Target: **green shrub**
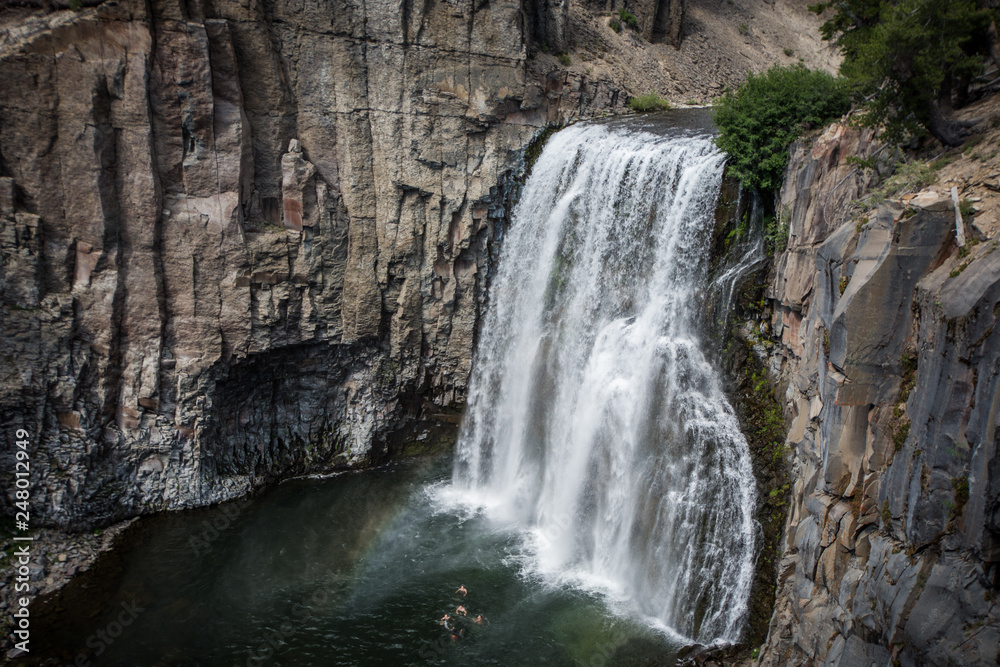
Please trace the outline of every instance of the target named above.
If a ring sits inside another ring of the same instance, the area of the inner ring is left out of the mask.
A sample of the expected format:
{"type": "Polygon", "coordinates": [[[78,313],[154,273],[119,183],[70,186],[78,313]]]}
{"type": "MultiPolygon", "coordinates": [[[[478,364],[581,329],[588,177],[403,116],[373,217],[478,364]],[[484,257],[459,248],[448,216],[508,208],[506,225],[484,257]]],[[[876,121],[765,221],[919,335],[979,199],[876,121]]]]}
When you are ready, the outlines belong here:
{"type": "Polygon", "coordinates": [[[963,198],[960,203],[959,207],[962,218],[966,220],[967,222],[973,218],[976,213],[976,209],[973,203],[968,198],[963,198]]]}
{"type": "Polygon", "coordinates": [[[621,8],[618,15],[621,24],[625,25],[634,29],[638,29],[638,25],[637,18],[630,12],[626,8],[621,8]]]}
{"type": "Polygon", "coordinates": [[[643,112],[665,110],[669,108],[669,103],[658,95],[654,93],[645,94],[630,98],[628,104],[631,109],[638,112],[643,112]]]}
{"type": "Polygon", "coordinates": [[[562,53],[557,56],[560,63],[567,67],[571,65],[571,59],[568,54],[562,53]]]}
{"type": "Polygon", "coordinates": [[[903,447],[908,437],[910,430],[910,422],[903,422],[897,428],[892,431],[892,439],[895,446],[895,450],[898,451],[903,447]]]}
{"type": "Polygon", "coordinates": [[[878,157],[874,155],[864,159],[854,155],[850,155],[845,158],[845,163],[854,166],[859,169],[865,171],[870,171],[878,168],[878,157]]]}
{"type": "Polygon", "coordinates": [[[767,216],[764,220],[764,236],[766,244],[769,250],[774,253],[781,253],[786,249],[789,236],[789,228],[788,221],[777,217],[767,216]]]}
{"type": "Polygon", "coordinates": [[[791,57],[794,55],[794,51],[792,48],[788,47],[784,47],[783,51],[784,53],[787,57],[791,57]]]}
{"type": "Polygon", "coordinates": [[[720,131],[715,143],[730,157],[729,171],[746,186],[768,191],[778,190],[789,156],[787,150],[790,143],[808,129],[820,126],[846,113],[850,106],[848,92],[842,81],[824,72],[811,71],[800,64],[787,67],[775,66],[760,75],[750,74],[737,90],[726,91],[716,107],[715,122],[720,131]]]}
{"type": "Polygon", "coordinates": [[[745,36],[749,34],[749,28],[747,24],[742,22],[738,24],[738,30],[740,34],[745,36]]]}
{"type": "Polygon", "coordinates": [[[613,19],[610,24],[610,26],[616,33],[620,33],[621,31],[621,26],[620,22],[616,19],[613,19]]]}

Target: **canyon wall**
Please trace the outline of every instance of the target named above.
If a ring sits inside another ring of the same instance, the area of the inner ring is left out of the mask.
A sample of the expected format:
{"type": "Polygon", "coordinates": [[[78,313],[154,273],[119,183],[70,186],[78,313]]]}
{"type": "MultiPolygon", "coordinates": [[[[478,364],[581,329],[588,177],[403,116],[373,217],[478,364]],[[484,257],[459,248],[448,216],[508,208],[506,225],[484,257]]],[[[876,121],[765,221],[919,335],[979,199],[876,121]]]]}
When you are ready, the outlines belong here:
{"type": "MultiPolygon", "coordinates": [[[[869,132],[835,125],[819,138],[794,144],[778,211],[790,225],[790,241],[772,273],[773,320],[746,332],[779,384],[792,421],[787,439],[793,481],[774,617],[758,664],[924,665],[929,664],[996,665],[1000,659],[1000,450],[997,437],[1000,407],[1000,261],[994,229],[984,232],[968,218],[960,224],[969,241],[961,250],[956,239],[956,213],[947,188],[929,188],[873,206],[857,205],[873,183],[872,173],[846,162],[848,155],[867,159],[880,151],[869,132]]],[[[962,197],[995,184],[995,163],[954,178],[962,197]]]]}
{"type": "Polygon", "coordinates": [[[0,384],[0,414],[6,429],[0,476],[11,490],[16,428],[30,434],[33,519],[78,528],[148,511],[218,501],[288,474],[377,461],[385,454],[387,434],[408,420],[462,405],[492,242],[502,231],[524,149],[541,128],[599,110],[621,108],[627,97],[609,81],[535,66],[528,55],[532,31],[564,31],[565,11],[544,11],[530,24],[522,4],[364,0],[118,0],[75,11],[6,10],[0,14],[0,217],[3,380],[0,384]]]}

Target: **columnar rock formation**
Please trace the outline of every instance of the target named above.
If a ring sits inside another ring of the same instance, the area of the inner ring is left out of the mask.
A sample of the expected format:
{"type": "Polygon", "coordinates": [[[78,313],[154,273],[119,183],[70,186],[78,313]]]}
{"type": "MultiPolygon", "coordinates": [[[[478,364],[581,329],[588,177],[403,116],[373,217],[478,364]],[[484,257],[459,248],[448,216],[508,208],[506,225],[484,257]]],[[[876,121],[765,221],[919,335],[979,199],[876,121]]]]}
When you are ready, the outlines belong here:
{"type": "MultiPolygon", "coordinates": [[[[463,401],[490,242],[506,218],[505,199],[525,146],[546,123],[566,121],[591,108],[614,108],[626,100],[610,83],[562,73],[537,74],[527,56],[530,27],[519,3],[411,3],[191,0],[117,0],[77,12],[8,10],[3,15],[0,68],[5,97],[0,109],[0,193],[4,374],[0,411],[10,433],[20,426],[32,435],[35,516],[58,524],[79,526],[154,509],[198,504],[236,495],[273,476],[378,458],[387,432],[428,405],[451,407],[463,401]]],[[[566,23],[556,11],[534,27],[559,33],[566,23]]]]}
{"type": "Polygon", "coordinates": [[[926,191],[898,202],[887,201],[869,214],[851,218],[851,200],[862,194],[870,178],[844,160],[849,154],[867,158],[875,152],[870,133],[835,125],[816,141],[796,144],[779,204],[791,227],[790,245],[778,263],[770,295],[776,304],[773,326],[782,343],[766,354],[775,374],[782,379],[793,418],[788,443],[792,447],[794,484],[776,609],[761,664],[942,664],[995,665],[1000,659],[1000,609],[994,596],[1000,584],[1000,452],[996,434],[1000,415],[1000,254],[993,239],[958,251],[954,205],[946,192],[926,191]]]}
{"type": "Polygon", "coordinates": [[[685,0],[584,0],[585,5],[597,11],[626,11],[636,18],[637,28],[642,37],[650,42],[659,41],[668,42],[675,47],[679,47],[681,43],[685,0]]]}

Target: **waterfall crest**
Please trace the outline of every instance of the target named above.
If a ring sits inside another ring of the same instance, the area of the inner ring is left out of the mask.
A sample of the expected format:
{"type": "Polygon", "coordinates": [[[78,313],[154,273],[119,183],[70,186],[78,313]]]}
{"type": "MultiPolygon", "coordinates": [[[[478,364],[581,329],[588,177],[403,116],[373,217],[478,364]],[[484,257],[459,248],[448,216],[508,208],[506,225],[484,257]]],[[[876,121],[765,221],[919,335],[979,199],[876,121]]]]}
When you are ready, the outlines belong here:
{"type": "Polygon", "coordinates": [[[747,444],[699,340],[709,245],[724,160],[706,133],[674,131],[664,136],[621,126],[581,123],[554,134],[542,152],[525,187],[504,245],[477,354],[454,469],[454,487],[498,516],[534,532],[538,570],[595,581],[625,597],[643,613],[686,638],[704,643],[739,639],[753,574],[755,486],[747,444]]]}

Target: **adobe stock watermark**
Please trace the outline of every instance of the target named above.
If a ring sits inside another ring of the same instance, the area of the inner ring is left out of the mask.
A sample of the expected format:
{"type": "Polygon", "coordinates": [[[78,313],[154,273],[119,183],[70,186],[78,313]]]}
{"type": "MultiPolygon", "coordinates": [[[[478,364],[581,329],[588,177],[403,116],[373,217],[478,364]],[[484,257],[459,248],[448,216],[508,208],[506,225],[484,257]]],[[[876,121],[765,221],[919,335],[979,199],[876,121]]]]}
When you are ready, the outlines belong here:
{"type": "Polygon", "coordinates": [[[93,633],[86,639],[85,644],[88,650],[81,651],[76,657],[73,664],[77,667],[89,667],[91,663],[91,656],[97,658],[104,654],[108,649],[125,631],[145,609],[138,606],[134,599],[129,602],[122,602],[120,611],[114,620],[110,621],[104,628],[93,633]]]}
{"type": "Polygon", "coordinates": [[[582,661],[577,661],[578,667],[607,667],[611,661],[619,647],[623,646],[627,640],[621,637],[616,637],[599,645],[595,651],[586,659],[582,661]]]}

